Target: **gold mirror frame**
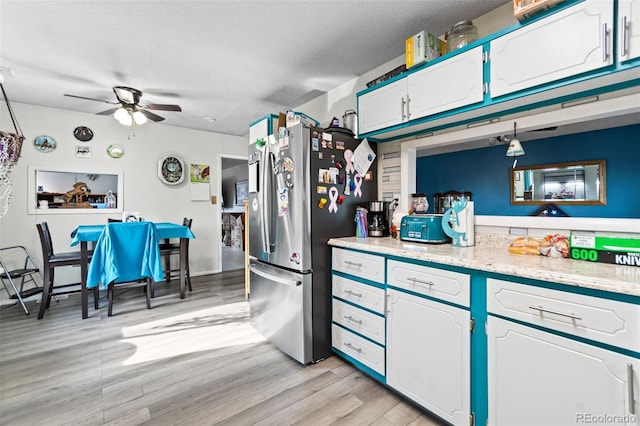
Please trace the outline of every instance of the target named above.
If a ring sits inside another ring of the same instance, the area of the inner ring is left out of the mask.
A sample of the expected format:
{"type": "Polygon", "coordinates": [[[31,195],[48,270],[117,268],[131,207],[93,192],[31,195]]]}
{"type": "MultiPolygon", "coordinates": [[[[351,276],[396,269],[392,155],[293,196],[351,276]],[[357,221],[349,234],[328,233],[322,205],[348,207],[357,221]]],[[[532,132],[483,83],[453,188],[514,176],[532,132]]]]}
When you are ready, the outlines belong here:
{"type": "Polygon", "coordinates": [[[512,205],[541,205],[548,204],[581,205],[606,205],[606,160],[592,160],[588,161],[570,162],[551,164],[519,167],[510,169],[510,200],[512,205]],[[573,184],[575,188],[577,179],[575,179],[579,173],[583,179],[581,190],[568,191],[564,189],[559,191],[548,190],[547,184],[561,187],[564,182],[567,187],[569,182],[559,181],[562,171],[567,176],[573,173],[574,179],[573,184]],[[586,166],[597,166],[597,171],[587,174],[596,176],[590,185],[597,185],[597,188],[586,189],[589,185],[586,170],[586,166]],[[556,175],[556,181],[540,183],[546,179],[545,172],[549,175],[556,175]],[[525,175],[528,171],[528,178],[529,188],[525,188],[525,175]],[[588,193],[596,192],[597,196],[588,197],[588,193]],[[536,192],[536,185],[544,187],[536,192]]]}

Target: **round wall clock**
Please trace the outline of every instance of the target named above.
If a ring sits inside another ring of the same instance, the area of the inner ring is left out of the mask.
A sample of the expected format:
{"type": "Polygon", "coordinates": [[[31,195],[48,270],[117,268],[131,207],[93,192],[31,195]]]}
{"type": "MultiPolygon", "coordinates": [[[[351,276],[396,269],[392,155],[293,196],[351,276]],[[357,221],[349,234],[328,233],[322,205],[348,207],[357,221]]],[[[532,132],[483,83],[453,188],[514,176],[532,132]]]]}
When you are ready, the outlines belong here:
{"type": "Polygon", "coordinates": [[[181,183],[183,181],[185,173],[184,172],[185,168],[183,160],[176,155],[169,155],[159,160],[158,165],[158,176],[161,181],[167,184],[174,185],[181,183]]]}
{"type": "Polygon", "coordinates": [[[85,126],[78,126],[80,127],[76,127],[73,133],[76,139],[81,141],[86,142],[90,141],[93,137],[93,133],[91,129],[85,126]]]}

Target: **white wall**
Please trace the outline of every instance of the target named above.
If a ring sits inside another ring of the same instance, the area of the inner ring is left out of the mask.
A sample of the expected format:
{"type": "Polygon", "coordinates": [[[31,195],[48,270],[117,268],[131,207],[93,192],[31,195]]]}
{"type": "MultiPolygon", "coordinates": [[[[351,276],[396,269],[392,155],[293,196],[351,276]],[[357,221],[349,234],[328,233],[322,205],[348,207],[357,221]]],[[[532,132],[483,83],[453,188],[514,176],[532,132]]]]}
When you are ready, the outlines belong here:
{"type": "MultiPolygon", "coordinates": [[[[41,249],[35,224],[45,221],[50,224],[55,251],[70,251],[70,233],[80,224],[106,223],[108,217],[114,214],[27,214],[27,167],[32,166],[83,168],[95,167],[101,170],[124,171],[124,211],[140,211],[142,217],[152,221],[181,223],[185,216],[193,218],[192,229],[197,238],[190,243],[190,266],[193,276],[221,271],[219,260],[221,217],[219,205],[213,205],[208,201],[191,201],[188,175],[181,184],[174,186],[165,185],[157,178],[157,164],[163,155],[170,153],[177,154],[188,164],[207,164],[211,166],[211,195],[217,195],[219,184],[215,177],[219,154],[247,156],[246,138],[168,126],[151,122],[136,128],[136,136],[128,139],[128,128],[119,124],[114,118],[15,103],[13,107],[25,137],[21,158],[10,176],[13,186],[13,192],[7,214],[0,219],[0,246],[25,245],[41,260],[41,249]],[[57,148],[51,153],[41,153],[33,147],[33,138],[44,134],[53,137],[57,142],[57,148]],[[89,142],[83,143],[74,139],[73,130],[78,126],[87,126],[93,130],[94,138],[89,142]],[[105,149],[111,144],[118,144],[125,148],[125,155],[119,159],[111,159],[105,149]],[[75,158],[75,145],[86,145],[92,148],[92,158],[86,159],[75,158]]],[[[13,129],[7,113],[0,116],[0,128],[5,130],[13,129]]],[[[66,274],[60,274],[61,280],[78,274],[77,268],[69,268],[66,274]]],[[[56,282],[60,276],[56,271],[56,282]]]]}

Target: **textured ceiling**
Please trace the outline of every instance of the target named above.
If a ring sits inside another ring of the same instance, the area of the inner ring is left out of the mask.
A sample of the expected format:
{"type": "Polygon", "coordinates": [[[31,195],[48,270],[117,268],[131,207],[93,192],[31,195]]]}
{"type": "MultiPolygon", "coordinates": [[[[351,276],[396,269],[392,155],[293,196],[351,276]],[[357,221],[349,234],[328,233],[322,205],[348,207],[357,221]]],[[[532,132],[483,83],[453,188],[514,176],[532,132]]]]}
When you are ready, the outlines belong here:
{"type": "Polygon", "coordinates": [[[109,108],[107,104],[62,96],[68,94],[114,101],[113,86],[124,85],[143,90],[142,103],[180,104],[182,112],[156,112],[167,119],[162,124],[235,135],[247,135],[249,124],[263,116],[297,106],[343,83],[402,55],[406,38],[422,30],[441,35],[457,21],[476,18],[512,0],[335,1],[134,1],[0,1],[0,64],[11,101],[95,114],[109,108]]]}

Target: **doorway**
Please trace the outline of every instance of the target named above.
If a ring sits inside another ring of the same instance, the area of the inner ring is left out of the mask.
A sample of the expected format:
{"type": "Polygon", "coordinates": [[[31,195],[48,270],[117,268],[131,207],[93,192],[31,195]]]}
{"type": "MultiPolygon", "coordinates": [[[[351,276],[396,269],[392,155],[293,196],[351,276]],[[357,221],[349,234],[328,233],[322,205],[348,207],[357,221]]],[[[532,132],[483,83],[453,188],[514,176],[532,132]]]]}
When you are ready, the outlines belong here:
{"type": "Polygon", "coordinates": [[[219,258],[220,272],[245,268],[245,250],[249,249],[245,246],[244,231],[246,220],[244,212],[244,200],[247,194],[246,187],[248,180],[248,161],[247,156],[220,155],[218,168],[220,175],[218,180],[219,184],[218,190],[219,198],[219,217],[221,225],[219,229],[220,254],[219,258]]]}

